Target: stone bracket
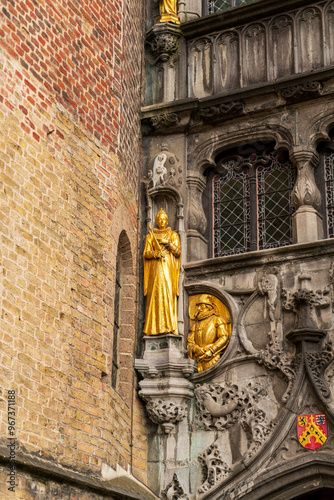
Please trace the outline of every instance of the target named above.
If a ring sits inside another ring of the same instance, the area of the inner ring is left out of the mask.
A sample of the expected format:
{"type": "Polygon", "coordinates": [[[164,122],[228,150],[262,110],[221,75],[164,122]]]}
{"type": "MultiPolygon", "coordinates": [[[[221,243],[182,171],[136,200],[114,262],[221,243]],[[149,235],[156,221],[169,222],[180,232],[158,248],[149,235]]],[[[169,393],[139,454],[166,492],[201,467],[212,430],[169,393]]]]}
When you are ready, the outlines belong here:
{"type": "Polygon", "coordinates": [[[174,432],[176,423],[184,418],[187,415],[186,402],[194,396],[194,386],[188,379],[194,372],[196,368],[196,363],[192,360],[184,357],[182,349],[182,337],[171,334],[156,336],[148,336],[143,338],[145,344],[143,359],[135,359],[135,367],[144,378],[139,383],[140,389],[139,394],[147,403],[146,408],[149,416],[153,422],[160,424],[166,433],[174,432]]]}

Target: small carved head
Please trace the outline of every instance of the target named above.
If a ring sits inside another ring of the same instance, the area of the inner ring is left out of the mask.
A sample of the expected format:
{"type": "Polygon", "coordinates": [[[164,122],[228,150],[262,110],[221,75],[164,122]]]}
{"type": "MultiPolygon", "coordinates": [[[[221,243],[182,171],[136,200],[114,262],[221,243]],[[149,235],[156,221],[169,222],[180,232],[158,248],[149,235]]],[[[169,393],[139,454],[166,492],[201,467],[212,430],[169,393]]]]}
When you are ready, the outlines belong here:
{"type": "Polygon", "coordinates": [[[161,208],[156,217],[156,223],[159,229],[164,229],[167,227],[168,221],[168,217],[165,211],[161,208]]]}

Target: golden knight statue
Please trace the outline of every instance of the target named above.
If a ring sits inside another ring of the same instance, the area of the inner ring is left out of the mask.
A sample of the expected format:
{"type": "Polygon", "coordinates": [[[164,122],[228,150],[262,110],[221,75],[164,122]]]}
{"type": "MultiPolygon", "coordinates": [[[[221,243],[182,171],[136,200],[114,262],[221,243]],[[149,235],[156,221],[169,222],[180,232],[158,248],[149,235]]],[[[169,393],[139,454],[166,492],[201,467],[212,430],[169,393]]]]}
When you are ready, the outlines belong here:
{"type": "Polygon", "coordinates": [[[146,310],[144,330],[144,335],[157,335],[169,333],[178,334],[177,302],[177,298],[179,294],[179,280],[181,248],[178,234],[169,227],[167,227],[168,221],[168,217],[165,211],[161,209],[156,217],[157,228],[150,230],[146,237],[143,257],[144,259],[144,294],[147,298],[146,303],[146,310]]]}
{"type": "Polygon", "coordinates": [[[181,24],[177,14],[177,0],[159,0],[159,4],[160,16],[157,23],[170,22],[177,24],[181,24]]]}
{"type": "Polygon", "coordinates": [[[206,370],[215,364],[219,361],[222,350],[226,348],[230,340],[231,330],[228,323],[219,312],[212,296],[204,294],[199,297],[196,304],[197,309],[195,315],[194,322],[188,335],[187,346],[189,357],[197,361],[199,372],[206,370]]]}

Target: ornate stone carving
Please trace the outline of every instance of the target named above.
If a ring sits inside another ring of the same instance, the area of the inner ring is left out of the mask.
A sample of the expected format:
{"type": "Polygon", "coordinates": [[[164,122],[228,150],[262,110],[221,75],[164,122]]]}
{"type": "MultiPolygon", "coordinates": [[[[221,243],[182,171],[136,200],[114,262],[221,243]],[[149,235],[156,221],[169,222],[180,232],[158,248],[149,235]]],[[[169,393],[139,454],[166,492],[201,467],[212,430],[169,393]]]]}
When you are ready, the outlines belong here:
{"type": "Polygon", "coordinates": [[[185,409],[182,405],[169,401],[160,399],[158,400],[152,400],[147,403],[146,409],[149,416],[152,421],[163,426],[166,432],[168,433],[172,431],[175,423],[182,420],[185,416],[185,409]]]}
{"type": "Polygon", "coordinates": [[[265,395],[265,389],[256,384],[248,384],[246,389],[240,388],[235,384],[227,384],[224,386],[216,384],[207,384],[199,386],[195,389],[195,394],[198,411],[196,418],[196,425],[200,428],[207,430],[218,430],[220,431],[229,429],[237,421],[241,421],[246,411],[250,411],[253,406],[265,395]]]}
{"type": "Polygon", "coordinates": [[[322,85],[319,81],[315,81],[313,82],[309,82],[294,86],[289,87],[282,90],[282,95],[287,101],[292,102],[297,102],[302,100],[307,99],[321,95],[322,85]]]}
{"type": "Polygon", "coordinates": [[[168,61],[171,56],[177,52],[179,45],[179,36],[169,33],[160,33],[156,35],[150,43],[152,51],[153,52],[158,55],[158,60],[164,62],[168,61]]]}
{"type": "Polygon", "coordinates": [[[181,120],[180,116],[176,113],[161,113],[163,114],[156,115],[152,117],[151,118],[151,122],[154,128],[158,129],[171,127],[177,125],[180,121],[181,120]]]}
{"type": "Polygon", "coordinates": [[[292,195],[292,202],[295,206],[297,208],[304,206],[310,206],[317,210],[319,210],[321,202],[321,198],[319,190],[316,185],[314,174],[314,167],[318,161],[318,155],[313,152],[303,151],[305,152],[296,152],[292,154],[290,158],[297,168],[297,178],[292,195]]]}
{"type": "Polygon", "coordinates": [[[234,101],[227,103],[223,103],[218,106],[212,106],[200,109],[198,114],[204,121],[208,120],[213,121],[211,120],[227,119],[244,114],[244,105],[242,101],[234,101]]]}
{"type": "Polygon", "coordinates": [[[318,329],[317,318],[315,312],[316,308],[326,307],[330,304],[329,289],[319,290],[315,291],[311,290],[311,276],[307,274],[301,274],[298,278],[300,285],[299,289],[294,293],[290,291],[283,289],[282,294],[285,300],[282,305],[284,309],[293,311],[296,314],[295,329],[318,329]]]}
{"type": "Polygon", "coordinates": [[[199,489],[197,494],[203,494],[219,482],[221,482],[228,474],[231,470],[228,466],[224,461],[220,450],[216,443],[213,443],[202,453],[198,456],[202,471],[203,483],[199,489]]]}
{"type": "Polygon", "coordinates": [[[170,151],[166,145],[162,145],[161,152],[157,155],[155,157],[153,161],[153,168],[148,171],[146,183],[147,189],[157,188],[165,186],[170,186],[179,189],[182,184],[182,166],[179,157],[170,151]]]}
{"type": "Polygon", "coordinates": [[[266,396],[266,389],[257,384],[248,383],[247,388],[240,388],[236,385],[228,384],[224,387],[220,385],[209,385],[198,386],[195,391],[196,400],[198,411],[196,418],[196,423],[199,428],[203,428],[207,430],[227,430],[237,422],[240,423],[246,434],[249,445],[248,450],[244,458],[250,458],[266,440],[277,422],[276,420],[269,420],[265,412],[256,405],[262,398],[266,396]]]}
{"type": "Polygon", "coordinates": [[[275,316],[276,304],[278,293],[278,280],[276,275],[268,272],[262,278],[258,283],[258,288],[259,294],[266,297],[266,305],[268,308],[268,312],[270,321],[275,322],[275,316]]]}
{"type": "Polygon", "coordinates": [[[256,356],[256,361],[260,364],[262,364],[271,370],[279,369],[284,376],[288,384],[287,388],[282,398],[283,403],[287,401],[291,393],[296,374],[296,360],[291,359],[287,353],[286,349],[283,349],[282,342],[282,335],[280,330],[274,330],[269,333],[269,341],[265,349],[261,350],[256,356]]]}
{"type": "Polygon", "coordinates": [[[161,493],[161,496],[162,500],[189,500],[189,496],[184,492],[184,490],[181,485],[177,475],[175,472],[172,479],[161,493]]]}
{"type": "Polygon", "coordinates": [[[324,376],[324,372],[334,357],[333,354],[333,346],[331,342],[328,342],[321,351],[317,352],[306,352],[305,356],[307,368],[312,379],[314,383],[317,387],[324,398],[330,397],[330,390],[324,376]]]}

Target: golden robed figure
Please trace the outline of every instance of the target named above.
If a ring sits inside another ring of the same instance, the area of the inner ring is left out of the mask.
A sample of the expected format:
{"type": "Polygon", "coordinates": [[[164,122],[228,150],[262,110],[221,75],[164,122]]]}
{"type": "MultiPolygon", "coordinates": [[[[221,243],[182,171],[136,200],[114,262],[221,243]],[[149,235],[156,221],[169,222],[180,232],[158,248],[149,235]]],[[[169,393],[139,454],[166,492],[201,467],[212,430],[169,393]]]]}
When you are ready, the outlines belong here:
{"type": "Polygon", "coordinates": [[[180,261],[181,248],[178,234],[169,227],[167,227],[168,221],[168,216],[162,208],[156,216],[156,222],[159,229],[150,230],[146,237],[143,258],[144,256],[144,294],[147,298],[144,330],[144,334],[149,335],[157,335],[169,333],[178,334],[177,303],[177,298],[179,294],[179,283],[180,261]]]}
{"type": "Polygon", "coordinates": [[[166,22],[172,22],[180,25],[180,21],[177,14],[177,0],[159,0],[159,4],[160,16],[158,20],[159,23],[166,22]]]}
{"type": "Polygon", "coordinates": [[[196,305],[196,311],[194,321],[188,336],[187,345],[189,357],[197,361],[199,372],[208,369],[219,361],[221,351],[226,348],[230,340],[231,332],[230,320],[225,318],[220,314],[212,296],[204,294],[199,296],[196,305]]]}

